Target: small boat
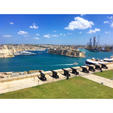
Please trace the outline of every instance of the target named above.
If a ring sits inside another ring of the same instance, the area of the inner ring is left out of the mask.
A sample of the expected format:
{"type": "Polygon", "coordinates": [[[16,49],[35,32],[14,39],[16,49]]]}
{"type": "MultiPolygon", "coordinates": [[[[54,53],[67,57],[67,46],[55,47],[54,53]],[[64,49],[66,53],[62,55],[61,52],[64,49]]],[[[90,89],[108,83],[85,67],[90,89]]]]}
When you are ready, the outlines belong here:
{"type": "Polygon", "coordinates": [[[74,62],[73,65],[78,65],[78,63],[76,62],[74,62]]]}
{"type": "Polygon", "coordinates": [[[17,52],[16,55],[34,55],[37,54],[32,52],[26,51],[19,51],[21,52],[17,52]]]}
{"type": "Polygon", "coordinates": [[[105,58],[104,61],[109,62],[113,62],[113,56],[110,57],[112,58],[105,58]]]}
{"type": "Polygon", "coordinates": [[[91,59],[87,59],[85,63],[88,64],[94,64],[92,65],[99,64],[105,64],[109,63],[103,60],[97,60],[93,58],[91,59]]]}

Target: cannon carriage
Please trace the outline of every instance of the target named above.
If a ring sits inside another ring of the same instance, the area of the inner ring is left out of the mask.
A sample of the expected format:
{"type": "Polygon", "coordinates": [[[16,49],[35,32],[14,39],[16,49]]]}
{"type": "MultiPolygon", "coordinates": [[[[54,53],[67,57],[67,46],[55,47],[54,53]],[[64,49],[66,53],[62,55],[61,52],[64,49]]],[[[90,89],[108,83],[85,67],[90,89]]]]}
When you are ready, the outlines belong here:
{"type": "Polygon", "coordinates": [[[43,81],[47,81],[47,77],[46,79],[45,74],[40,71],[40,76],[38,76],[39,79],[43,81]]]}
{"type": "Polygon", "coordinates": [[[56,79],[60,78],[59,77],[57,73],[58,72],[52,71],[52,77],[56,79]]]}
{"type": "Polygon", "coordinates": [[[108,68],[106,64],[101,64],[101,68],[105,69],[109,69],[108,68]]]}
{"type": "Polygon", "coordinates": [[[64,72],[64,74],[62,75],[66,76],[66,79],[69,79],[70,75],[69,71],[64,69],[62,69],[64,72]]]}
{"type": "Polygon", "coordinates": [[[78,73],[77,69],[71,68],[72,70],[72,74],[79,75],[79,71],[78,73]]]}
{"type": "Polygon", "coordinates": [[[89,73],[89,71],[87,67],[88,66],[79,66],[82,68],[82,72],[87,73],[89,73]]]}
{"type": "Polygon", "coordinates": [[[70,76],[69,71],[64,69],[63,68],[64,74],[62,75],[66,76],[70,76]]]}
{"type": "Polygon", "coordinates": [[[87,65],[89,71],[95,72],[95,66],[93,65],[87,65]]]}
{"type": "Polygon", "coordinates": [[[95,68],[96,70],[100,70],[101,73],[102,71],[102,69],[100,64],[95,64],[95,68]]]}

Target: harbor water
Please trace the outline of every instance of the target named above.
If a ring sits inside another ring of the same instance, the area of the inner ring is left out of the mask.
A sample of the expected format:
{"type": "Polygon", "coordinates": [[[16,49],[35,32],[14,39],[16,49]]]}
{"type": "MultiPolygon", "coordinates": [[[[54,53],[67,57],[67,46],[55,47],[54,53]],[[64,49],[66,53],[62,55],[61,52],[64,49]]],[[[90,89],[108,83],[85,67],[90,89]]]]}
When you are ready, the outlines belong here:
{"type": "Polygon", "coordinates": [[[74,58],[60,55],[50,54],[49,54],[45,51],[34,51],[35,55],[19,55],[12,58],[0,58],[0,72],[12,72],[10,71],[15,72],[21,71],[36,70],[46,70],[44,71],[49,70],[58,69],[70,67],[85,65],[85,61],[86,59],[94,57],[95,58],[102,59],[107,57],[108,59],[111,55],[112,57],[112,52],[92,52],[85,49],[79,49],[84,52],[85,52],[86,56],[85,58],[74,58]]]}

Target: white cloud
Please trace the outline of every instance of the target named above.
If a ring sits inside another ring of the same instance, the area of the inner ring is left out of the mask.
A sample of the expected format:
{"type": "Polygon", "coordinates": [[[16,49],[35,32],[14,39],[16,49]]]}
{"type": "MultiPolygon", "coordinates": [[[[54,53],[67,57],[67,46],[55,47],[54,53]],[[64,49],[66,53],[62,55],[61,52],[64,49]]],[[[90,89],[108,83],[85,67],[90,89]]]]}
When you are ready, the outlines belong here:
{"type": "Polygon", "coordinates": [[[98,28],[93,29],[95,30],[91,29],[90,29],[88,33],[90,34],[95,33],[100,31],[100,29],[98,28]]]}
{"type": "MultiPolygon", "coordinates": [[[[109,23],[110,27],[113,27],[113,16],[108,16],[106,17],[110,20],[108,20],[108,25],[109,23]]],[[[105,21],[104,20],[104,22],[105,22],[105,21]]]]}
{"type": "Polygon", "coordinates": [[[113,27],[113,21],[110,26],[113,27]]]}
{"type": "Polygon", "coordinates": [[[59,36],[66,36],[66,34],[64,33],[60,33],[59,36]]]}
{"type": "Polygon", "coordinates": [[[55,32],[56,32],[56,30],[52,31],[55,32]]]}
{"type": "Polygon", "coordinates": [[[52,34],[54,35],[51,35],[51,37],[58,37],[60,36],[56,34],[52,34]]]}
{"type": "Polygon", "coordinates": [[[33,25],[29,26],[29,28],[34,29],[38,29],[39,27],[35,24],[31,24],[33,25]]]}
{"type": "Polygon", "coordinates": [[[95,24],[91,21],[89,21],[83,18],[79,17],[75,17],[73,22],[72,20],[67,27],[64,28],[67,30],[71,30],[80,29],[84,30],[85,29],[90,28],[95,24]]]}
{"type": "Polygon", "coordinates": [[[110,33],[106,31],[105,34],[109,34],[110,33]]]}
{"type": "Polygon", "coordinates": [[[45,38],[50,38],[51,37],[50,34],[46,34],[42,36],[45,38]]]}
{"type": "Polygon", "coordinates": [[[25,31],[18,31],[17,34],[20,35],[27,35],[29,33],[25,31]]]}
{"type": "Polygon", "coordinates": [[[108,19],[113,19],[113,16],[107,16],[108,19]]]}
{"type": "Polygon", "coordinates": [[[81,30],[79,33],[82,34],[81,30]]]}
{"type": "Polygon", "coordinates": [[[85,14],[80,14],[80,16],[83,16],[87,14],[85,14]]]}
{"type": "Polygon", "coordinates": [[[12,25],[15,23],[13,22],[8,23],[12,25]]]}
{"type": "Polygon", "coordinates": [[[40,36],[40,34],[38,33],[36,33],[36,36],[40,36]]]}
{"type": "Polygon", "coordinates": [[[12,37],[12,35],[2,35],[2,37],[8,38],[12,37]]]}
{"type": "Polygon", "coordinates": [[[41,39],[38,37],[33,38],[36,40],[37,40],[41,39]]]}
{"type": "Polygon", "coordinates": [[[61,36],[65,35],[63,34],[59,33],[61,34],[46,34],[42,36],[45,38],[56,38],[60,36],[61,36]]]}
{"type": "Polygon", "coordinates": [[[64,34],[62,33],[58,34],[61,36],[64,34]]]}
{"type": "Polygon", "coordinates": [[[110,22],[108,21],[104,21],[104,24],[108,24],[110,22]]]}
{"type": "Polygon", "coordinates": [[[72,33],[67,33],[67,35],[72,35],[72,33]]]}

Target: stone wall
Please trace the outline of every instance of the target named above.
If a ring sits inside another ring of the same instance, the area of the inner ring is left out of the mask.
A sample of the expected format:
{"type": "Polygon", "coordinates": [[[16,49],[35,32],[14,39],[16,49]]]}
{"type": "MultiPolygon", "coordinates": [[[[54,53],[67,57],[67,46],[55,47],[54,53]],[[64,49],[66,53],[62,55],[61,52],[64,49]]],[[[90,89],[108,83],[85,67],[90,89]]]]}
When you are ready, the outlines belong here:
{"type": "Polygon", "coordinates": [[[0,58],[1,58],[14,57],[14,55],[13,50],[9,50],[7,46],[5,44],[0,50],[0,58]]]}
{"type": "MultiPolygon", "coordinates": [[[[66,79],[67,78],[63,75],[64,73],[65,72],[61,69],[57,69],[59,70],[53,70],[58,73],[59,78],[57,79],[53,78],[52,76],[52,72],[50,71],[42,71],[45,75],[47,79],[47,81],[42,81],[39,79],[40,73],[38,70],[31,73],[27,73],[21,76],[13,76],[12,78],[10,75],[9,78],[5,77],[7,78],[1,78],[0,81],[0,94],[4,93],[18,90],[31,87],[43,84],[57,81],[66,79]]],[[[113,63],[110,63],[106,66],[108,66],[108,69],[113,69],[113,63]]],[[[72,67],[76,69],[81,73],[82,69],[81,71],[81,67],[72,67]]],[[[69,71],[70,72],[72,71],[71,68],[64,68],[64,69],[69,71]]],[[[71,74],[71,77],[75,77],[77,75],[71,74]]],[[[12,73],[13,72],[9,72],[9,75],[12,73]]],[[[84,73],[81,75],[82,76],[84,73]]]]}
{"type": "Polygon", "coordinates": [[[71,49],[67,50],[63,49],[48,49],[48,53],[53,54],[63,55],[71,57],[85,57],[85,54],[83,52],[76,50],[71,49]]]}

